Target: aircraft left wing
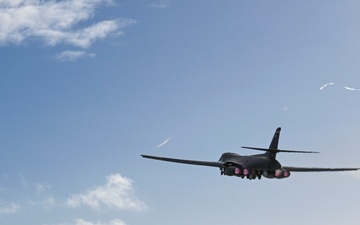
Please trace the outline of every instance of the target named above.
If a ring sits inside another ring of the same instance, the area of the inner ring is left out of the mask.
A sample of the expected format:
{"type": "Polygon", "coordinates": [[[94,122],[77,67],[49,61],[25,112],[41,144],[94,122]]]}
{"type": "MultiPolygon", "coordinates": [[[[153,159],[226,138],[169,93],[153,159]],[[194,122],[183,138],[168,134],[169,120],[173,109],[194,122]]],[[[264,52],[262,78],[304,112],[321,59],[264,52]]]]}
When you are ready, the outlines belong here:
{"type": "Polygon", "coordinates": [[[328,172],[345,171],[355,171],[360,169],[360,168],[317,168],[299,167],[288,167],[286,166],[282,168],[291,172],[328,172]]]}
{"type": "Polygon", "coordinates": [[[170,162],[186,164],[196,165],[205,166],[216,167],[220,168],[224,167],[224,164],[222,162],[208,161],[203,161],[191,160],[172,158],[161,157],[155,156],[145,155],[141,155],[142,157],[150,159],[165,161],[170,162]]]}

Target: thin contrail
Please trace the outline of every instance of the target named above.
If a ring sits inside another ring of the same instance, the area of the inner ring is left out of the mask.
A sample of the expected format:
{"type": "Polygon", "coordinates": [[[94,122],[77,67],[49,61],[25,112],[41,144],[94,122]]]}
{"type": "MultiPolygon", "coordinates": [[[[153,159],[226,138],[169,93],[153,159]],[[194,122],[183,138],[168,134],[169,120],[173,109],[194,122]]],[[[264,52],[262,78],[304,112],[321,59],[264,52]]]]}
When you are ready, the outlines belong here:
{"type": "Polygon", "coordinates": [[[154,148],[152,149],[157,149],[163,146],[169,142],[171,138],[170,137],[168,138],[160,144],[154,148]]]}
{"type": "MultiPolygon", "coordinates": [[[[351,91],[360,91],[360,89],[350,87],[346,86],[343,86],[344,89],[351,91]]],[[[330,83],[328,83],[320,87],[320,90],[322,90],[328,86],[333,85],[338,86],[338,85],[332,82],[330,83]]]]}
{"type": "Polygon", "coordinates": [[[346,89],[352,91],[360,91],[360,89],[353,88],[345,86],[343,87],[346,89]]]}
{"type": "Polygon", "coordinates": [[[320,86],[320,90],[322,90],[326,87],[331,85],[335,85],[335,83],[331,82],[332,83],[328,83],[324,85],[321,87],[320,86]]]}

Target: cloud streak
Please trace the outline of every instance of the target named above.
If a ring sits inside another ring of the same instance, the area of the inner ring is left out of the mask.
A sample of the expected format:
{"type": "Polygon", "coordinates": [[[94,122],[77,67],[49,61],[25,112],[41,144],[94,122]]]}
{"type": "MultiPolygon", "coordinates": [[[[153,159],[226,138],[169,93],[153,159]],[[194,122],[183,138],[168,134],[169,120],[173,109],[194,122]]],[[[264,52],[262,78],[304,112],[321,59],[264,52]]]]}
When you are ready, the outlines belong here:
{"type": "Polygon", "coordinates": [[[115,219],[110,221],[111,222],[100,222],[102,221],[93,222],[82,219],[75,219],[73,223],[67,224],[62,223],[60,224],[51,224],[54,225],[126,225],[126,223],[119,219],[115,219]]]}
{"type": "Polygon", "coordinates": [[[65,51],[61,53],[57,55],[56,54],[56,59],[63,62],[66,61],[72,61],[72,62],[76,61],[81,58],[95,58],[96,54],[94,53],[88,53],[84,51],[65,51]]]}
{"type": "Polygon", "coordinates": [[[139,211],[145,210],[147,207],[143,202],[137,199],[134,195],[134,191],[132,185],[133,181],[129,179],[118,174],[113,174],[108,176],[106,180],[106,184],[87,191],[83,194],[74,195],[67,200],[67,205],[72,208],[77,208],[81,206],[86,206],[97,210],[106,209],[127,209],[139,211]]]}
{"type": "Polygon", "coordinates": [[[97,223],[92,223],[92,222],[81,219],[76,219],[75,221],[75,225],[126,225],[126,223],[119,219],[117,219],[113,220],[108,223],[104,223],[100,221],[96,222],[97,223]]]}
{"type": "Polygon", "coordinates": [[[164,0],[162,1],[161,1],[157,3],[150,4],[151,9],[152,8],[161,9],[165,9],[169,7],[170,1],[168,0],[164,0]]]}
{"type": "Polygon", "coordinates": [[[111,4],[112,0],[65,0],[61,1],[39,0],[2,0],[0,3],[0,19],[1,23],[0,30],[0,45],[15,44],[21,44],[30,40],[39,40],[50,46],[55,46],[61,44],[65,44],[82,48],[88,48],[97,40],[106,38],[113,35],[122,35],[121,29],[137,22],[130,19],[123,19],[119,18],[112,20],[106,20],[91,24],[86,27],[80,27],[80,22],[85,22],[93,18],[97,8],[106,3],[111,4]]]}
{"type": "Polygon", "coordinates": [[[19,205],[12,202],[9,203],[7,202],[0,201],[0,215],[5,214],[13,214],[18,212],[20,208],[20,206],[19,205]]]}

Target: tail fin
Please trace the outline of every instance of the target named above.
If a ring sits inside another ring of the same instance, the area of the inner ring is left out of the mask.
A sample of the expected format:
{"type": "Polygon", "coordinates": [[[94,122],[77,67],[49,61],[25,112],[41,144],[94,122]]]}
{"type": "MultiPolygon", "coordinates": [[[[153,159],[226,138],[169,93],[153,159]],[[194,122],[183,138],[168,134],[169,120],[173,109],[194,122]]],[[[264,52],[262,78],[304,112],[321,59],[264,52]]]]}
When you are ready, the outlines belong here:
{"type": "Polygon", "coordinates": [[[255,150],[266,151],[266,155],[267,153],[270,157],[270,158],[274,159],[276,158],[276,154],[282,150],[278,150],[278,146],[281,129],[281,127],[278,127],[275,132],[271,142],[269,148],[265,148],[249,147],[242,146],[242,148],[250,149],[255,150]]]}
{"type": "Polygon", "coordinates": [[[280,135],[281,127],[278,127],[275,132],[272,140],[270,144],[269,149],[277,150],[278,148],[278,144],[280,135]]]}
{"type": "Polygon", "coordinates": [[[271,157],[269,158],[275,159],[276,157],[277,152],[278,148],[279,139],[281,130],[281,127],[278,127],[275,132],[271,142],[269,146],[269,150],[266,153],[271,157]]]}

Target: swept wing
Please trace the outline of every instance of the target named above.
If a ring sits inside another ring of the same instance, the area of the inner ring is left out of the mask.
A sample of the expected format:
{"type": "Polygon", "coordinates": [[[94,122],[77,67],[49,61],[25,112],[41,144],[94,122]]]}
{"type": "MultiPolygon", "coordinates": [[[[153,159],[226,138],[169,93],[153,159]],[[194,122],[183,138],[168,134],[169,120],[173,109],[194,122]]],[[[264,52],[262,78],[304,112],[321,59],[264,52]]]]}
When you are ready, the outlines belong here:
{"type": "Polygon", "coordinates": [[[288,167],[286,166],[282,168],[291,172],[328,172],[345,171],[355,171],[360,169],[360,168],[317,168],[299,167],[288,167]]]}
{"type": "Polygon", "coordinates": [[[208,161],[203,161],[191,160],[172,158],[160,157],[156,156],[146,155],[141,155],[142,157],[150,159],[165,161],[170,162],[186,164],[196,165],[205,166],[216,167],[220,168],[224,167],[224,164],[222,162],[208,161]]]}

